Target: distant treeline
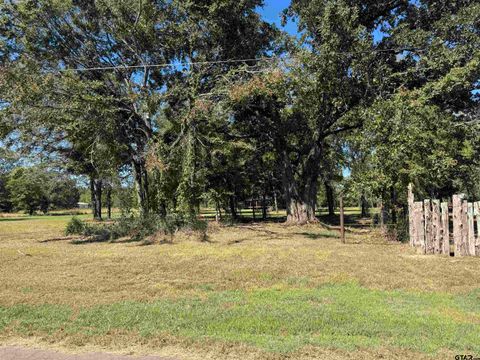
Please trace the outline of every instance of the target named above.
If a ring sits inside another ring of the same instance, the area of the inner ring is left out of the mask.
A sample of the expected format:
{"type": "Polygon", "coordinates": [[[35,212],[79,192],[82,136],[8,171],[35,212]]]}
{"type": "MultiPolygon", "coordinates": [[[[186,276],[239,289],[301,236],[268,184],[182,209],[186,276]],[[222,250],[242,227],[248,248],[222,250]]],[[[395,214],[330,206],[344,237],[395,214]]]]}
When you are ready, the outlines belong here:
{"type": "Polygon", "coordinates": [[[44,169],[40,167],[17,167],[10,171],[0,175],[0,212],[23,211],[32,214],[39,211],[45,213],[54,209],[69,209],[77,207],[77,203],[80,197],[80,191],[75,181],[65,174],[54,171],[44,169]]]}

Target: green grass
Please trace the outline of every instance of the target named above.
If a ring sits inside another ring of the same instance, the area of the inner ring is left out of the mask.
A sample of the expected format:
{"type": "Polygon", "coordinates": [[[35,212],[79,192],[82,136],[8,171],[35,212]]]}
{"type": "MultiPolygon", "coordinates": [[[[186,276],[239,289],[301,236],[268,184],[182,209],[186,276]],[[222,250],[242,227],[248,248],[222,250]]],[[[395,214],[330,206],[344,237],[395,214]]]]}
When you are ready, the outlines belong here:
{"type": "MultiPolygon", "coordinates": [[[[209,242],[201,242],[187,233],[178,233],[173,244],[144,245],[135,243],[90,243],[80,246],[62,234],[71,215],[27,217],[14,215],[0,219],[0,344],[28,341],[40,347],[53,344],[71,349],[138,352],[196,360],[207,358],[237,360],[241,359],[296,360],[357,358],[361,360],[380,357],[396,359],[411,358],[452,358],[456,354],[480,354],[480,259],[417,255],[407,244],[386,242],[373,231],[352,231],[347,233],[347,245],[339,243],[338,231],[319,226],[287,227],[275,222],[221,226],[213,224],[209,233],[209,242]]],[[[92,219],[86,213],[81,219],[92,219]]]]}
{"type": "Polygon", "coordinates": [[[357,348],[395,347],[428,353],[433,353],[446,349],[454,351],[480,353],[480,291],[475,291],[466,296],[437,293],[410,292],[401,290],[385,291],[368,289],[353,283],[329,284],[316,288],[273,288],[241,291],[212,292],[206,299],[184,298],[176,301],[160,300],[152,303],[126,302],[82,308],[76,314],[67,306],[41,305],[16,305],[12,307],[0,307],[0,330],[7,328],[17,334],[40,334],[46,336],[62,331],[69,335],[101,336],[117,330],[130,331],[146,338],[164,333],[196,340],[207,338],[215,340],[246,343],[267,351],[285,353],[297,350],[306,345],[313,345],[350,350],[357,348]]]}
{"type": "MultiPolygon", "coordinates": [[[[25,213],[12,213],[5,217],[1,217],[2,214],[0,212],[0,222],[18,221],[27,220],[40,220],[45,221],[46,219],[54,221],[69,221],[73,215],[83,220],[92,219],[91,209],[73,209],[71,210],[62,210],[50,211],[47,215],[38,213],[31,216],[25,213]]],[[[286,210],[275,211],[273,210],[268,212],[268,220],[280,220],[286,217],[286,210]]],[[[215,219],[215,209],[209,208],[202,208],[201,215],[205,218],[211,220],[215,219]]],[[[244,219],[253,219],[253,214],[252,209],[242,209],[238,211],[238,216],[244,219]]],[[[358,215],[360,211],[359,208],[345,208],[345,215],[358,215]]],[[[317,212],[317,216],[326,216],[329,211],[325,208],[319,208],[317,212]]],[[[120,213],[118,209],[114,209],[111,217],[116,218],[120,217],[120,213]]],[[[262,213],[260,209],[257,209],[256,214],[256,220],[262,220],[262,213]]],[[[229,217],[228,213],[226,214],[222,209],[222,217],[225,219],[229,217]]],[[[102,213],[105,220],[106,218],[107,210],[103,208],[102,213]]],[[[336,208],[336,215],[339,216],[339,210],[336,208]]]]}
{"type": "MultiPolygon", "coordinates": [[[[34,221],[34,220],[43,222],[47,221],[56,222],[67,222],[74,216],[80,219],[85,220],[92,220],[92,214],[82,214],[74,215],[64,214],[56,215],[58,214],[52,215],[31,215],[16,214],[8,217],[0,217],[0,222],[7,222],[30,221],[34,221]]],[[[115,213],[111,215],[113,219],[120,217],[120,213],[115,213]]],[[[106,216],[104,216],[104,217],[106,221],[106,216]]]]}
{"type": "MultiPolygon", "coordinates": [[[[0,222],[10,222],[33,221],[39,221],[46,222],[44,221],[55,222],[59,222],[63,223],[70,220],[74,216],[70,215],[61,215],[49,216],[41,215],[23,216],[19,215],[18,217],[10,217],[0,218],[0,222]]],[[[83,220],[91,219],[91,215],[82,214],[75,217],[79,218],[83,220]]]]}

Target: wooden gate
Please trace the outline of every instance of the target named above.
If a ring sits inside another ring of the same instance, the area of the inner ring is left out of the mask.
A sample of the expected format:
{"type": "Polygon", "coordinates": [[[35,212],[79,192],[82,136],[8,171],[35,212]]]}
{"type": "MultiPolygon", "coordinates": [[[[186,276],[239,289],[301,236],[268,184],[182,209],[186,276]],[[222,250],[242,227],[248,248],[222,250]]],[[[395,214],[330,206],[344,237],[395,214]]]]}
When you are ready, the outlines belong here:
{"type": "Polygon", "coordinates": [[[453,253],[456,256],[480,256],[480,202],[469,202],[464,199],[463,195],[453,195],[451,205],[447,202],[442,202],[428,199],[420,202],[416,202],[413,195],[412,186],[409,186],[408,200],[409,214],[409,225],[410,245],[418,249],[424,254],[440,254],[449,255],[453,253]]]}

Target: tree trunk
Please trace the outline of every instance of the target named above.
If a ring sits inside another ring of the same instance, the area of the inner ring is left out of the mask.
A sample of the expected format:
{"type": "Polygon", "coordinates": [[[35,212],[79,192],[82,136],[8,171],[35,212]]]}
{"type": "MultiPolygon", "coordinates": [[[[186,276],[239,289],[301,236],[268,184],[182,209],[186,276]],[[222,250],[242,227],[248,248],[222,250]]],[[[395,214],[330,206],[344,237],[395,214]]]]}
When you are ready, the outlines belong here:
{"type": "Polygon", "coordinates": [[[368,205],[367,201],[365,197],[362,193],[360,201],[361,203],[361,217],[366,218],[364,217],[368,217],[368,205]]]}
{"type": "Polygon", "coordinates": [[[215,209],[216,213],[215,214],[215,218],[216,222],[220,222],[222,219],[222,217],[220,205],[218,201],[216,201],[215,204],[215,209]]]}
{"type": "Polygon", "coordinates": [[[380,213],[379,212],[380,227],[382,227],[382,228],[387,224],[388,220],[388,213],[387,208],[382,200],[379,205],[380,213]]]}
{"type": "Polygon", "coordinates": [[[90,178],[90,187],[91,203],[93,216],[94,220],[98,214],[98,212],[96,206],[97,205],[95,199],[95,181],[91,176],[90,178]]]}
{"type": "Polygon", "coordinates": [[[236,205],[235,197],[234,195],[230,195],[229,200],[230,214],[231,212],[232,219],[237,220],[237,216],[236,205]]]}
{"type": "Polygon", "coordinates": [[[303,225],[309,223],[314,223],[318,222],[316,215],[317,187],[317,182],[318,178],[311,178],[306,180],[306,186],[300,188],[294,179],[292,179],[291,183],[287,185],[289,190],[286,195],[287,207],[287,223],[292,224],[303,225]]]}
{"type": "Polygon", "coordinates": [[[391,206],[391,219],[393,224],[396,224],[397,222],[397,211],[396,206],[397,200],[396,191],[394,187],[393,186],[390,188],[391,206]]]}
{"type": "Polygon", "coordinates": [[[134,162],[135,178],[135,184],[137,193],[138,203],[139,208],[141,216],[148,214],[150,208],[149,205],[148,189],[149,187],[147,170],[146,169],[144,161],[140,160],[139,162],[134,162]]]}
{"type": "Polygon", "coordinates": [[[345,243],[345,225],[344,212],[343,195],[341,195],[340,198],[339,203],[340,201],[340,231],[341,239],[342,243],[345,243]]]}
{"type": "Polygon", "coordinates": [[[252,207],[253,221],[256,221],[256,214],[255,209],[256,201],[252,199],[252,207]]]}
{"type": "Polygon", "coordinates": [[[97,220],[101,220],[102,218],[102,202],[101,198],[102,194],[102,181],[91,177],[90,180],[90,184],[91,198],[93,213],[93,218],[97,220]]]}
{"type": "Polygon", "coordinates": [[[301,200],[296,199],[292,199],[287,205],[287,224],[303,225],[309,223],[314,223],[319,222],[315,215],[315,206],[309,202],[305,202],[301,200]]]}
{"type": "Polygon", "coordinates": [[[263,220],[265,220],[267,219],[267,215],[266,198],[266,194],[263,194],[262,199],[262,216],[263,220]]]}
{"type": "Polygon", "coordinates": [[[294,178],[292,167],[288,155],[284,152],[284,161],[283,184],[285,193],[285,197],[287,209],[287,219],[286,223],[290,225],[303,225],[309,223],[318,223],[315,212],[317,198],[318,180],[319,176],[318,171],[318,165],[313,164],[305,166],[306,171],[301,178],[302,182],[301,185],[298,180],[294,178]]]}
{"type": "Polygon", "coordinates": [[[334,216],[335,214],[335,210],[334,193],[333,188],[330,183],[329,181],[325,181],[324,185],[325,185],[326,196],[328,211],[328,215],[330,216],[334,216]]]}
{"type": "Polygon", "coordinates": [[[167,206],[165,202],[166,201],[161,201],[159,205],[159,215],[164,219],[166,218],[167,214],[167,206]]]}
{"type": "Polygon", "coordinates": [[[102,220],[102,190],[103,184],[102,180],[97,180],[95,186],[96,198],[98,213],[98,219],[101,220],[102,220]]]}
{"type": "Polygon", "coordinates": [[[108,219],[111,219],[112,198],[112,188],[110,184],[106,186],[106,197],[107,213],[108,219]]]}

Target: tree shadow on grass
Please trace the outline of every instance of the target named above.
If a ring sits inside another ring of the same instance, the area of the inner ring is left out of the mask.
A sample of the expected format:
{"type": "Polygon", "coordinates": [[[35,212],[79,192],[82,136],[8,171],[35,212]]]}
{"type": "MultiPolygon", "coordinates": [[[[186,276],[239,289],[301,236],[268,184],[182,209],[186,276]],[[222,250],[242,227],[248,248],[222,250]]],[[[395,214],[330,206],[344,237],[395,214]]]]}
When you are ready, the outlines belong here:
{"type": "MultiPolygon", "coordinates": [[[[255,220],[252,216],[244,215],[240,215],[234,219],[229,216],[224,216],[220,222],[222,224],[226,226],[234,226],[244,224],[251,224],[272,223],[282,223],[286,222],[286,216],[269,216],[265,219],[262,218],[261,215],[256,217],[255,220]]],[[[211,222],[215,221],[215,216],[212,216],[203,214],[202,217],[204,219],[211,222]]]]}
{"type": "Polygon", "coordinates": [[[174,245],[174,242],[170,240],[165,239],[161,240],[155,240],[145,239],[147,240],[142,240],[137,246],[143,247],[147,246],[158,245],[174,245]]]}
{"type": "Polygon", "coordinates": [[[18,218],[10,218],[6,217],[4,218],[0,218],[0,222],[9,222],[24,221],[31,220],[35,220],[37,219],[28,217],[18,218]]]}
{"type": "Polygon", "coordinates": [[[94,235],[96,236],[83,237],[74,239],[69,242],[73,245],[84,245],[98,243],[124,244],[146,242],[145,238],[141,238],[129,237],[128,236],[115,239],[113,239],[108,235],[94,235]]]}
{"type": "MultiPolygon", "coordinates": [[[[357,228],[367,228],[371,227],[369,218],[362,218],[360,214],[345,214],[344,216],[345,226],[357,228]]],[[[340,226],[340,217],[338,214],[332,215],[323,214],[317,217],[321,223],[326,224],[330,226],[340,226]]]]}
{"type": "Polygon", "coordinates": [[[75,236],[66,236],[64,237],[50,238],[48,239],[40,240],[39,243],[45,243],[54,242],[65,241],[69,240],[74,241],[82,239],[81,237],[75,236]]]}
{"type": "Polygon", "coordinates": [[[109,243],[107,242],[114,243],[108,238],[101,237],[99,236],[94,236],[96,237],[91,237],[85,238],[75,239],[71,241],[70,240],[70,244],[75,245],[84,245],[96,243],[109,243]]]}
{"type": "Polygon", "coordinates": [[[333,238],[338,239],[340,236],[338,234],[326,233],[319,233],[303,232],[299,232],[301,233],[296,233],[293,235],[298,235],[306,237],[313,240],[317,240],[323,238],[333,238]]]}
{"type": "Polygon", "coordinates": [[[227,245],[233,245],[243,243],[243,242],[251,240],[251,238],[247,237],[243,238],[234,240],[228,242],[227,245]]]}
{"type": "MultiPolygon", "coordinates": [[[[137,246],[165,245],[175,245],[174,239],[170,238],[171,239],[164,238],[159,240],[154,238],[148,237],[144,238],[128,237],[124,237],[116,239],[112,239],[108,237],[95,236],[91,237],[76,238],[71,240],[69,244],[76,245],[85,245],[99,243],[122,244],[130,244],[137,243],[137,246]]],[[[208,243],[217,243],[211,240],[208,236],[202,238],[199,242],[208,243]]],[[[43,241],[60,241],[58,240],[52,240],[43,241]]]]}

